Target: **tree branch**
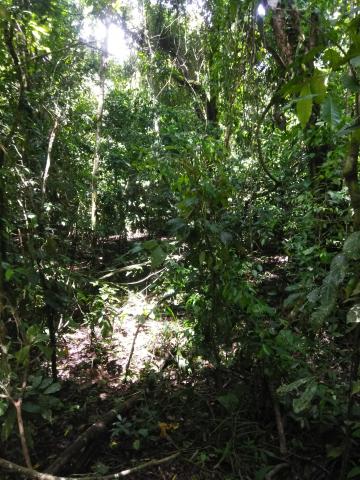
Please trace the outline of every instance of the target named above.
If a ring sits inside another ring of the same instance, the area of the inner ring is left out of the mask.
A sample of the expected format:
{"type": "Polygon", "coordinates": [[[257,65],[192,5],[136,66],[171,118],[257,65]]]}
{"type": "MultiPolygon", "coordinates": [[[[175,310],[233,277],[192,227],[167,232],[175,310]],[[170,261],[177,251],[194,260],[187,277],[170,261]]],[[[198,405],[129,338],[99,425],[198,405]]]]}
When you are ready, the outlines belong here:
{"type": "Polygon", "coordinates": [[[19,465],[1,458],[0,459],[0,468],[9,472],[15,475],[21,475],[27,478],[35,480],[108,480],[115,480],[132,474],[150,467],[157,466],[171,461],[177,458],[180,454],[180,451],[175,453],[161,459],[154,459],[134,467],[112,474],[103,476],[95,474],[90,474],[86,476],[71,476],[69,477],[57,476],[50,474],[39,472],[30,468],[23,467],[19,465]]]}
{"type": "Polygon", "coordinates": [[[276,186],[280,186],[280,181],[271,173],[266,164],[264,158],[260,136],[260,128],[263,124],[265,118],[267,114],[273,105],[275,105],[276,101],[278,98],[278,93],[280,89],[281,83],[277,88],[275,92],[270,101],[263,111],[260,117],[257,121],[257,124],[255,130],[255,138],[259,162],[262,168],[269,178],[274,182],[276,186]]]}

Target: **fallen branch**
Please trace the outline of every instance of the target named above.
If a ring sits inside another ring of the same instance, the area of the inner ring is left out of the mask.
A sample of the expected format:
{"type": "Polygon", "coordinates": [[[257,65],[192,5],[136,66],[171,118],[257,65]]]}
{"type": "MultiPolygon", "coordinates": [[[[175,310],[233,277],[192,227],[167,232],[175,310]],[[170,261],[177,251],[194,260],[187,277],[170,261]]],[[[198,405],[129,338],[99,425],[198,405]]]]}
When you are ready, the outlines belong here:
{"type": "Polygon", "coordinates": [[[30,479],[37,480],[107,480],[115,480],[129,475],[150,467],[157,466],[173,460],[179,456],[181,452],[177,452],[161,459],[154,459],[134,467],[120,471],[120,472],[103,476],[95,474],[90,474],[86,476],[80,476],[61,477],[46,473],[42,473],[32,469],[21,466],[7,460],[0,458],[0,468],[1,468],[13,474],[20,475],[30,479]]]}
{"type": "Polygon", "coordinates": [[[144,282],[155,275],[156,275],[163,272],[166,269],[164,268],[161,269],[155,272],[153,272],[148,275],[144,278],[140,280],[136,281],[123,283],[119,283],[119,285],[134,285],[139,284],[144,282]]]}
{"type": "Polygon", "coordinates": [[[114,275],[119,273],[124,272],[135,270],[139,270],[140,269],[144,266],[146,266],[150,265],[150,262],[148,260],[147,262],[143,262],[141,263],[130,265],[113,270],[100,277],[100,280],[103,280],[108,278],[114,275]]]}
{"type": "Polygon", "coordinates": [[[119,413],[123,413],[129,410],[137,400],[137,397],[133,397],[128,400],[117,410],[111,410],[105,414],[103,418],[97,421],[93,424],[74,441],[71,445],[67,447],[49,467],[46,472],[53,475],[57,474],[65,468],[63,467],[68,467],[69,463],[73,458],[77,454],[85,449],[89,443],[101,436],[105,433],[108,428],[114,421],[119,413]]]}
{"type": "Polygon", "coordinates": [[[283,463],[276,465],[271,471],[266,474],[265,479],[266,480],[270,480],[274,477],[275,477],[277,473],[286,468],[289,468],[289,464],[287,463],[283,463]]]}

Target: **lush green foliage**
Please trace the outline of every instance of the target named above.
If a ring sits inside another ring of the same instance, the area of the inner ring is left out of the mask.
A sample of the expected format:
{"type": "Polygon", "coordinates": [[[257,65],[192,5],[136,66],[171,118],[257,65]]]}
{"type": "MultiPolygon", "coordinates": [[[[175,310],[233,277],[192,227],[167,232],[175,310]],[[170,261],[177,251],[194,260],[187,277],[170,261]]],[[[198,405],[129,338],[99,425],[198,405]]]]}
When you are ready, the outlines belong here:
{"type": "MultiPolygon", "coordinates": [[[[64,406],[56,396],[61,387],[57,370],[62,334],[88,324],[93,336],[98,327],[104,338],[112,334],[112,321],[127,283],[163,298],[158,308],[182,318],[189,345],[181,354],[208,361],[216,371],[217,382],[223,366],[245,372],[264,397],[271,396],[283,456],[302,446],[302,431],[333,432],[327,454],[334,478],[355,478],[359,468],[356,458],[360,434],[359,385],[360,339],[360,187],[358,174],[360,141],[360,12],[353,2],[328,1],[266,2],[265,17],[255,2],[227,0],[192,1],[188,0],[121,2],[4,0],[0,8],[0,348],[0,413],[4,441],[24,422],[31,450],[31,430],[39,415],[49,422],[64,406]],[[121,64],[91,37],[83,38],[83,22],[120,24],[134,46],[128,60],[121,64]],[[286,447],[281,435],[285,416],[300,440],[286,447]],[[135,232],[147,237],[134,242],[135,232]],[[143,19],[136,24],[134,13],[143,19]]],[[[130,424],[119,416],[112,435],[131,434],[137,445],[149,436],[138,420],[130,424]]],[[[237,405],[235,389],[218,400],[225,410],[232,411],[237,405]]],[[[26,464],[28,455],[26,441],[21,444],[26,464]]],[[[259,469],[257,478],[265,478],[266,470],[259,469]]],[[[257,409],[266,409],[266,400],[257,409]]]]}

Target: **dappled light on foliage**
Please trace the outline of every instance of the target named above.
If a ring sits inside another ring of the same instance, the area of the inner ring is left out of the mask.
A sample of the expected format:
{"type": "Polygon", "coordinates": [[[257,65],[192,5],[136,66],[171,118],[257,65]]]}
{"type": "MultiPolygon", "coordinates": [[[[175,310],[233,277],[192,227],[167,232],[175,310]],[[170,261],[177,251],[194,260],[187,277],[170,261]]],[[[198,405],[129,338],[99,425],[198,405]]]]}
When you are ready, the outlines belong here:
{"type": "Polygon", "coordinates": [[[360,9],[357,3],[337,0],[282,1],[218,0],[48,0],[2,0],[0,10],[0,479],[107,480],[122,478],[169,480],[344,480],[360,478],[360,193],[359,170],[360,136],[360,9]]]}

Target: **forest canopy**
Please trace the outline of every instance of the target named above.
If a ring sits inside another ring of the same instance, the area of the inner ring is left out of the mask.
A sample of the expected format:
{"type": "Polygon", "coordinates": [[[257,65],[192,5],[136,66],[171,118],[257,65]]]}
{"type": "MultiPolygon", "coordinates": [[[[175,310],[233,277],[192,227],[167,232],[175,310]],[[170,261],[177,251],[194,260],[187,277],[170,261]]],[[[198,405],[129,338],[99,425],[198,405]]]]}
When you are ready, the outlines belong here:
{"type": "Polygon", "coordinates": [[[187,480],[360,479],[360,192],[359,169],[360,133],[360,8],[356,0],[0,0],[0,477],[49,480],[122,478],[187,480]]]}

